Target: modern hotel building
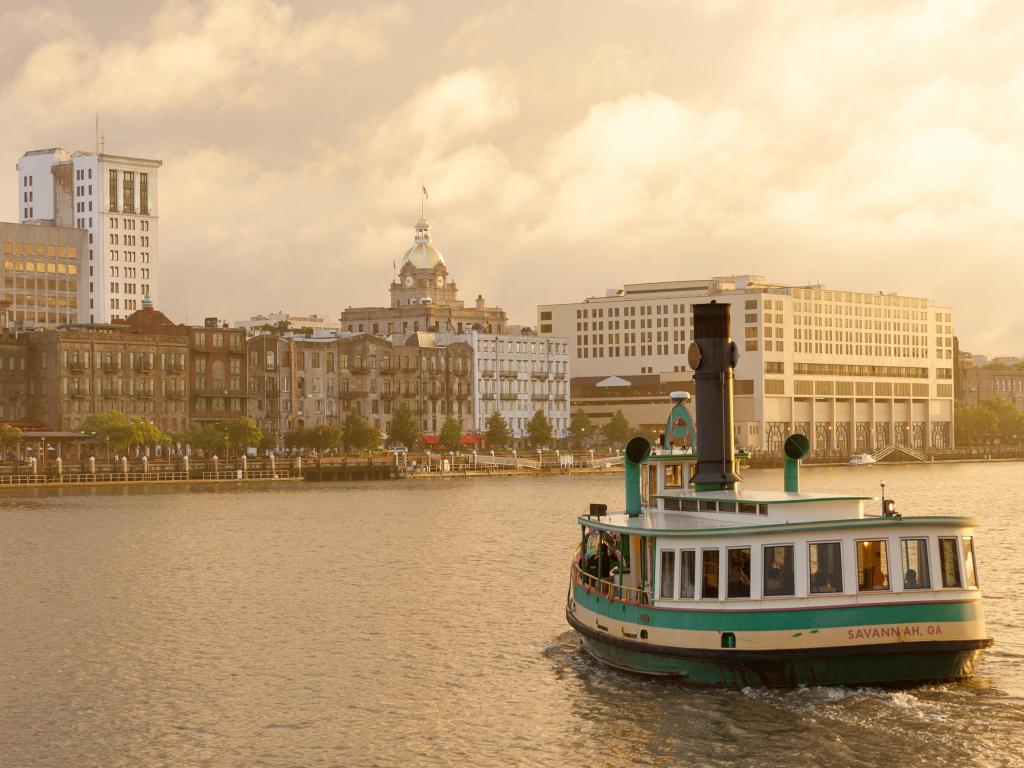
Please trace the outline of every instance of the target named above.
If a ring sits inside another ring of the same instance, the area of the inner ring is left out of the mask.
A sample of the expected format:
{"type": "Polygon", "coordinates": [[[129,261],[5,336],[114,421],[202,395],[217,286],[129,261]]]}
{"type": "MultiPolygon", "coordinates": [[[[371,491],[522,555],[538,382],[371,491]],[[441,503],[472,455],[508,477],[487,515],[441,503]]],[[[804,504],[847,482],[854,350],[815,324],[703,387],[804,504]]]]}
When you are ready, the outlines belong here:
{"type": "Polygon", "coordinates": [[[692,304],[714,301],[732,305],[732,331],[741,355],[735,373],[735,423],[737,446],[779,452],[787,434],[805,433],[815,451],[871,452],[893,444],[923,451],[952,448],[954,352],[951,308],[935,306],[929,299],[892,294],[837,290],[820,285],[796,286],[769,282],[761,276],[745,275],[691,281],[633,284],[573,303],[538,306],[538,325],[541,335],[569,339],[573,408],[581,407],[600,423],[621,407],[631,423],[654,432],[663,428],[666,394],[673,389],[694,389],[685,354],[692,335],[692,304]]]}

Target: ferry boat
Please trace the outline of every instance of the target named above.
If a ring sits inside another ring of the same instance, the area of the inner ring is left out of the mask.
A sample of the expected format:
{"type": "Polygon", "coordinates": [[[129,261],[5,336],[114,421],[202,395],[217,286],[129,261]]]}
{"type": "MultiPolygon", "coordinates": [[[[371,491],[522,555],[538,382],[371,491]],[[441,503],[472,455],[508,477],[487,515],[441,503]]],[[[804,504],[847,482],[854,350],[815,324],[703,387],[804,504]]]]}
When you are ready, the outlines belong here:
{"type": "Polygon", "coordinates": [[[869,465],[877,463],[877,461],[871,453],[862,453],[853,456],[848,463],[851,465],[869,465]]]}
{"type": "Polygon", "coordinates": [[[993,644],[986,632],[975,554],[974,519],[955,515],[900,515],[891,497],[875,512],[872,497],[801,492],[798,464],[810,448],[806,436],[796,434],[786,439],[784,482],[781,490],[742,489],[733,447],[732,382],[739,351],[731,339],[729,305],[714,303],[694,306],[694,339],[687,358],[694,371],[697,421],[701,428],[696,434],[682,393],[674,393],[664,435],[656,447],[640,436],[629,441],[625,450],[626,510],[610,515],[605,504],[591,504],[589,513],[578,517],[582,538],[573,558],[565,617],[581,636],[583,649],[603,663],[632,672],[675,676],[689,684],[729,688],[816,685],[910,685],[972,677],[983,650],[993,644]],[[674,444],[695,440],[696,454],[674,444]]]}

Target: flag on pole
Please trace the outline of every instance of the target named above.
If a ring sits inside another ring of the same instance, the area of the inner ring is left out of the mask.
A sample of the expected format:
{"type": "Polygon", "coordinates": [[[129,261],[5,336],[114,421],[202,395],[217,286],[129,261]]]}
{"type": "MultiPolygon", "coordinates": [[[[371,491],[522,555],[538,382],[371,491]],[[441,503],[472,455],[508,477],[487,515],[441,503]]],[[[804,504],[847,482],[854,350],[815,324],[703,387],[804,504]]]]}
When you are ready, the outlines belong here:
{"type": "Polygon", "coordinates": [[[424,186],[422,186],[422,194],[425,200],[430,198],[427,189],[424,184],[424,186]]]}

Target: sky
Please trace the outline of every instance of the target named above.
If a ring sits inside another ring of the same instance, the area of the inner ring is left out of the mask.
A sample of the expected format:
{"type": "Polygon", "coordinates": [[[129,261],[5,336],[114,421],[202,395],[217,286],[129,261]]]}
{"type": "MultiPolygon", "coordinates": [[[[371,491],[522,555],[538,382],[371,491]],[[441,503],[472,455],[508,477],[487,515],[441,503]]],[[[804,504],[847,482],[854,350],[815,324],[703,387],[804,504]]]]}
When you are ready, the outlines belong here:
{"type": "Polygon", "coordinates": [[[535,324],[537,303],[575,302],[627,283],[755,273],[774,281],[924,297],[951,308],[962,349],[983,354],[1024,355],[1022,229],[1024,225],[1024,9],[1016,0],[870,0],[856,1],[669,0],[346,2],[334,0],[101,0],[31,3],[0,0],[0,114],[0,155],[9,162],[7,184],[0,183],[0,221],[18,218],[16,158],[35,148],[94,149],[97,111],[108,153],[159,158],[160,308],[175,320],[196,322],[209,314],[232,320],[279,310],[335,316],[346,306],[386,306],[395,264],[411,244],[424,184],[434,240],[468,304],[480,293],[517,323],[535,324]]]}

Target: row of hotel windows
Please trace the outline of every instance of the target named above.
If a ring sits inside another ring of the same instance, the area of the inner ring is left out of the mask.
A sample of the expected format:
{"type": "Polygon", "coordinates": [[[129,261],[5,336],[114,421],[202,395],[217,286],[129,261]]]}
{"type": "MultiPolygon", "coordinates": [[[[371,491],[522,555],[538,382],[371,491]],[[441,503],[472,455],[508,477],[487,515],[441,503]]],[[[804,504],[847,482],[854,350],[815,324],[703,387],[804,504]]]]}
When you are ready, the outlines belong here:
{"type": "MultiPolygon", "coordinates": [[[[62,394],[67,395],[76,395],[89,396],[94,389],[96,396],[110,395],[117,396],[144,396],[153,397],[157,389],[154,379],[116,378],[107,378],[97,379],[95,387],[91,387],[91,379],[87,377],[62,377],[62,394]]],[[[162,379],[159,388],[161,396],[166,396],[170,394],[185,394],[185,379],[162,379]]]]}
{"type": "MultiPolygon", "coordinates": [[[[843,575],[843,541],[808,543],[806,583],[796,584],[795,544],[774,544],[762,546],[760,554],[761,579],[751,579],[756,566],[751,557],[757,551],[750,547],[725,548],[724,561],[721,548],[667,549],[660,550],[659,577],[659,598],[676,600],[690,599],[699,600],[746,599],[753,597],[788,597],[848,592],[843,575]],[[751,588],[754,581],[760,581],[759,594],[751,588]]],[[[854,544],[858,592],[884,592],[896,589],[915,590],[977,588],[978,580],[972,537],[941,537],[937,539],[938,571],[932,572],[928,538],[903,538],[899,542],[902,579],[892,580],[887,539],[857,540],[854,544]]]]}
{"type": "MultiPolygon", "coordinates": [[[[822,381],[796,380],[793,384],[793,395],[798,396],[876,397],[887,398],[891,397],[904,398],[929,398],[929,385],[925,383],[877,382],[822,381]]],[[[766,379],[764,383],[765,394],[778,395],[786,395],[786,381],[782,379],[766,379]]],[[[938,383],[935,387],[936,397],[952,397],[952,384],[938,383]]]]}
{"type": "MultiPolygon", "coordinates": [[[[109,219],[109,227],[115,229],[119,229],[119,223],[122,223],[122,228],[126,230],[135,231],[138,226],[143,231],[150,231],[150,222],[147,220],[138,221],[134,219],[126,218],[120,220],[114,216],[109,219]]],[[[148,237],[143,238],[145,245],[148,245],[148,237]]],[[[131,245],[135,245],[133,236],[131,245]]],[[[128,244],[126,235],[125,244],[128,244]]]]}
{"type": "Polygon", "coordinates": [[[4,260],[3,265],[6,271],[46,274],[52,275],[57,274],[78,275],[77,264],[69,264],[49,262],[26,262],[20,261],[4,260]]]}
{"type": "MultiPolygon", "coordinates": [[[[418,370],[435,372],[449,370],[459,373],[471,371],[471,364],[469,358],[440,356],[420,357],[418,366],[414,357],[404,358],[396,357],[393,367],[391,355],[384,355],[381,359],[380,370],[386,372],[396,371],[400,368],[409,373],[418,370]]],[[[295,355],[295,366],[297,370],[321,368],[321,353],[297,351],[295,355]]],[[[351,356],[353,369],[367,368],[374,372],[378,367],[378,359],[376,355],[355,354],[351,356]]],[[[265,366],[269,371],[277,367],[277,352],[268,349],[265,353],[265,366]]],[[[334,352],[325,352],[326,373],[334,373],[336,356],[334,352]]],[[[290,368],[292,364],[292,355],[290,351],[280,351],[281,367],[290,368]]],[[[340,357],[340,369],[349,369],[350,354],[342,353],[340,357]]],[[[256,368],[259,364],[259,352],[254,350],[250,352],[250,364],[256,368]]]]}
{"type": "Polygon", "coordinates": [[[524,354],[524,353],[549,356],[555,354],[565,355],[567,351],[567,344],[563,342],[539,340],[535,341],[515,341],[500,339],[481,339],[478,344],[480,352],[500,352],[524,354]]]}
{"type": "Polygon", "coordinates": [[[3,252],[5,256],[33,256],[66,259],[76,259],[78,255],[76,246],[53,244],[36,243],[20,241],[3,241],[3,252]]]}

